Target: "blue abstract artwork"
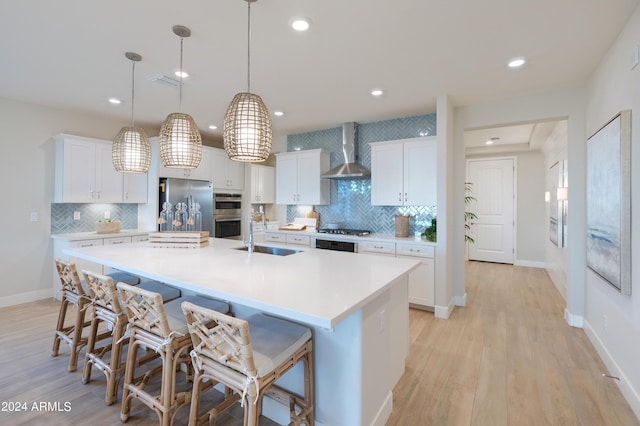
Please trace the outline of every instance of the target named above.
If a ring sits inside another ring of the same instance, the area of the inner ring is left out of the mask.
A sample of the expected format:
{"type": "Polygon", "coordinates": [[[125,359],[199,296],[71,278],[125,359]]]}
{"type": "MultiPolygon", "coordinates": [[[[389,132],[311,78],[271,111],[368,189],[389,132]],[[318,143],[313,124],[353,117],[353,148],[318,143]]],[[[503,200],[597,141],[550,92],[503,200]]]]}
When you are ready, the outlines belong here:
{"type": "Polygon", "coordinates": [[[623,111],[592,136],[587,143],[587,266],[623,294],[631,294],[630,266],[630,111],[623,111]]]}

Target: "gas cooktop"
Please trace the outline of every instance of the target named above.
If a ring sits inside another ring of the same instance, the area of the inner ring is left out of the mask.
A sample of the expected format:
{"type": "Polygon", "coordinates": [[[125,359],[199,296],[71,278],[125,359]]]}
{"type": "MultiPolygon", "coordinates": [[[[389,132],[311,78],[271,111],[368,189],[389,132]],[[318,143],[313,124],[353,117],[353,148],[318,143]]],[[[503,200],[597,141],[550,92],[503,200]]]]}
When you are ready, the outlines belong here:
{"type": "Polygon", "coordinates": [[[336,234],[344,235],[363,236],[370,235],[371,231],[367,230],[349,229],[340,228],[336,229],[324,228],[320,228],[317,233],[336,234]]]}

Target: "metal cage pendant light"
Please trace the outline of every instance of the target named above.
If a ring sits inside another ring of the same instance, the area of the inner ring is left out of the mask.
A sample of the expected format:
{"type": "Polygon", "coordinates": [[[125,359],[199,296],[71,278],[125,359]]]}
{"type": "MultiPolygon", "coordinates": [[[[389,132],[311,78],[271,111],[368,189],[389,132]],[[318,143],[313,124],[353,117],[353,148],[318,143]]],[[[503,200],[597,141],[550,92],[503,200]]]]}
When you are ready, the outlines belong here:
{"type": "MultiPolygon", "coordinates": [[[[160,156],[164,166],[170,168],[177,168],[192,169],[197,167],[200,163],[202,155],[202,145],[201,136],[196,124],[191,116],[180,112],[169,114],[161,127],[159,136],[160,156]]],[[[182,102],[183,70],[182,64],[183,50],[183,39],[190,36],[191,32],[188,28],[180,25],[174,25],[173,32],[181,38],[180,51],[180,101],[179,110],[181,111],[182,102]]]]}
{"type": "Polygon", "coordinates": [[[270,154],[272,143],[272,125],[269,112],[261,97],[250,92],[250,54],[251,24],[251,3],[258,0],[245,0],[248,4],[248,10],[247,79],[247,92],[242,92],[235,95],[226,112],[224,119],[224,128],[223,132],[224,146],[228,156],[232,160],[244,162],[261,162],[266,160],[270,154]]]}
{"type": "Polygon", "coordinates": [[[139,55],[132,52],[126,52],[124,56],[132,62],[132,80],[131,111],[131,126],[122,128],[116,136],[113,142],[112,149],[112,162],[116,171],[130,173],[147,173],[151,162],[151,148],[149,140],[144,130],[134,126],[135,75],[135,64],[143,58],[139,55]]]}

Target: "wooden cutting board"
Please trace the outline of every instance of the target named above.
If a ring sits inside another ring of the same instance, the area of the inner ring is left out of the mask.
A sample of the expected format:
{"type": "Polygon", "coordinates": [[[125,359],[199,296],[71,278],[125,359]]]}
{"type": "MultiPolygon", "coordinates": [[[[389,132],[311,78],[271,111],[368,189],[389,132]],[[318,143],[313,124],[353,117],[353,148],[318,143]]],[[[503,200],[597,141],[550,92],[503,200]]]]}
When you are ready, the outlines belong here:
{"type": "Polygon", "coordinates": [[[319,223],[319,214],[317,211],[316,213],[313,207],[312,207],[310,211],[304,216],[307,218],[311,218],[316,219],[316,223],[319,223]]]}

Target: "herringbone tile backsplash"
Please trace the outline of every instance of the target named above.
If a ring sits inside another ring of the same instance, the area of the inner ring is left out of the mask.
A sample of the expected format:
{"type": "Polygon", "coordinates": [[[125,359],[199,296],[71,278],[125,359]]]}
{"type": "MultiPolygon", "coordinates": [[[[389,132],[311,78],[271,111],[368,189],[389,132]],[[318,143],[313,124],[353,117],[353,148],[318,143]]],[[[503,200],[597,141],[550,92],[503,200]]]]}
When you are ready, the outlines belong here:
{"type": "Polygon", "coordinates": [[[111,220],[118,220],[122,222],[122,229],[133,229],[137,228],[138,218],[138,204],[107,204],[53,203],[51,206],[51,233],[54,234],[83,232],[90,232],[95,230],[95,222],[104,218],[104,212],[109,211],[111,220]],[[80,212],[80,220],[73,220],[74,212],[80,212]]]}
{"type": "MultiPolygon", "coordinates": [[[[321,226],[329,222],[339,222],[344,228],[367,229],[378,233],[395,234],[395,215],[410,215],[410,235],[422,233],[436,214],[436,206],[371,206],[371,180],[331,180],[331,205],[315,206],[315,210],[320,213],[321,226]]],[[[356,142],[359,155],[358,162],[370,170],[371,164],[370,143],[389,140],[403,139],[436,134],[436,113],[370,123],[359,123],[356,142]]],[[[324,148],[331,152],[331,168],[342,163],[342,127],[335,128],[287,136],[288,151],[324,148]]],[[[287,221],[292,222],[295,217],[303,217],[306,212],[296,206],[287,206],[287,221]]]]}

